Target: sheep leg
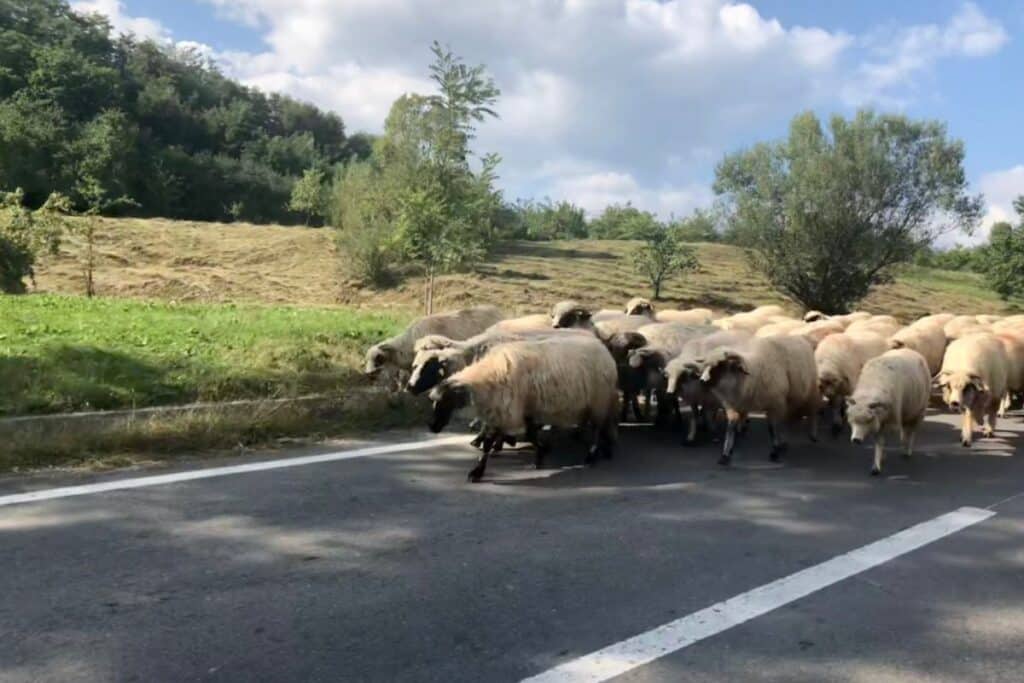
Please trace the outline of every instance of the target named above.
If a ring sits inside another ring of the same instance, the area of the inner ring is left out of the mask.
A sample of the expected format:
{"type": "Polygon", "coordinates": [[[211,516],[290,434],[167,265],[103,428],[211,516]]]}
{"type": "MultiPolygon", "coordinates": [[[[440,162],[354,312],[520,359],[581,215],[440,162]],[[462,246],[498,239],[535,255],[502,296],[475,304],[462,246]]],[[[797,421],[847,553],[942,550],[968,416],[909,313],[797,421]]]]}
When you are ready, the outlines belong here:
{"type": "Polygon", "coordinates": [[[818,434],[818,422],[819,412],[816,408],[809,411],[808,420],[808,429],[809,427],[808,436],[809,440],[813,443],[817,443],[818,439],[817,432],[818,434]]]}
{"type": "Polygon", "coordinates": [[[884,457],[885,435],[883,431],[879,431],[876,437],[874,448],[874,459],[871,471],[871,476],[876,476],[880,474],[884,457]]]}
{"type": "Polygon", "coordinates": [[[784,436],[782,433],[783,426],[781,421],[777,420],[774,416],[766,415],[771,443],[770,460],[774,462],[778,462],[785,451],[787,446],[784,436]]]}
{"type": "Polygon", "coordinates": [[[480,482],[486,469],[487,462],[492,450],[494,437],[488,437],[485,441],[485,446],[481,454],[478,459],[477,464],[474,468],[470,470],[467,476],[468,481],[475,483],[480,482]]]}
{"type": "Polygon", "coordinates": [[[844,403],[837,398],[832,398],[828,400],[827,407],[828,412],[831,419],[831,435],[835,438],[839,437],[843,430],[845,421],[844,408],[844,403]]]}
{"type": "Polygon", "coordinates": [[[963,447],[970,447],[972,442],[973,424],[973,416],[971,410],[965,407],[963,410],[961,434],[961,442],[963,447]]]}
{"type": "Polygon", "coordinates": [[[730,466],[735,443],[737,428],[740,421],[740,415],[732,411],[727,411],[727,424],[722,453],[718,463],[719,465],[726,466],[730,466]]]}
{"type": "Polygon", "coordinates": [[[599,433],[599,447],[604,458],[611,460],[614,456],[618,434],[618,426],[614,419],[609,418],[605,419],[599,433]]]}
{"type": "Polygon", "coordinates": [[[1006,413],[1009,409],[1011,404],[1011,395],[1009,390],[1003,397],[999,404],[998,415],[999,418],[1005,418],[1006,413]]]}
{"type": "Polygon", "coordinates": [[[526,440],[533,445],[535,452],[535,469],[544,469],[545,459],[549,449],[547,445],[542,443],[539,437],[539,429],[532,419],[528,418],[525,421],[525,428],[526,440]]]}
{"type": "Polygon", "coordinates": [[[999,405],[993,401],[989,406],[985,415],[985,420],[983,428],[983,435],[985,438],[989,438],[993,437],[997,424],[999,405]]]}
{"type": "Polygon", "coordinates": [[[904,459],[910,459],[912,455],[917,429],[920,423],[915,423],[908,425],[904,425],[901,430],[901,440],[904,446],[904,459]]]}
{"type": "Polygon", "coordinates": [[[589,421],[585,428],[587,436],[586,454],[584,460],[584,465],[592,465],[596,463],[600,454],[600,432],[599,425],[595,422],[589,421]]]}
{"type": "Polygon", "coordinates": [[[695,443],[698,429],[698,407],[695,405],[691,406],[687,432],[684,438],[684,445],[691,445],[695,443]]]}

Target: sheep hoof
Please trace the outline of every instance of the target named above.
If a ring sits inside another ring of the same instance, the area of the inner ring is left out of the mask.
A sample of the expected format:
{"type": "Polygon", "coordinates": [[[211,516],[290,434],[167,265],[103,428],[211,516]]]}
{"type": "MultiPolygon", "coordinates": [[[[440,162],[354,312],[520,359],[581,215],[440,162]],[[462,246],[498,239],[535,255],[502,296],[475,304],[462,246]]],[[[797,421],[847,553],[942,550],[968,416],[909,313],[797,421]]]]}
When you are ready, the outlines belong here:
{"type": "Polygon", "coordinates": [[[872,467],[872,468],[870,472],[871,476],[877,476],[881,474],[881,472],[880,468],[876,467],[872,467]]]}
{"type": "Polygon", "coordinates": [[[478,448],[482,446],[484,439],[483,435],[479,435],[473,439],[470,443],[471,447],[478,448]]]}
{"type": "Polygon", "coordinates": [[[469,471],[467,475],[467,480],[472,483],[478,483],[482,480],[484,469],[478,466],[469,471]]]}
{"type": "Polygon", "coordinates": [[[982,437],[985,438],[991,438],[994,436],[994,432],[991,428],[987,428],[982,431],[982,437]]]}
{"type": "Polygon", "coordinates": [[[517,439],[512,436],[504,436],[503,440],[505,444],[511,447],[515,447],[517,444],[517,439]]]}
{"type": "Polygon", "coordinates": [[[481,420],[478,418],[474,418],[469,424],[468,428],[474,431],[480,429],[481,425],[481,420]]]}
{"type": "Polygon", "coordinates": [[[718,464],[721,466],[727,467],[731,465],[731,456],[723,454],[719,457],[718,464]]]}
{"type": "Polygon", "coordinates": [[[843,426],[839,424],[834,424],[831,428],[831,434],[833,438],[838,438],[841,434],[843,430],[843,426]]]}
{"type": "Polygon", "coordinates": [[[961,441],[961,445],[966,448],[970,448],[972,444],[970,440],[965,439],[961,441]]]}

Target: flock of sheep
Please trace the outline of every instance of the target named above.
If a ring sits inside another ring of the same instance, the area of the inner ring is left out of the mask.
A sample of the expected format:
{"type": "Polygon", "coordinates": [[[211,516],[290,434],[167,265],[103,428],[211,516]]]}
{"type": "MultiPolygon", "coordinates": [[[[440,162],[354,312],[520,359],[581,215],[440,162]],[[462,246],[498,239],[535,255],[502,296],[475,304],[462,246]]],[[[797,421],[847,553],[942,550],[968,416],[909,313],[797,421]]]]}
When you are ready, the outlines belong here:
{"type": "Polygon", "coordinates": [[[522,438],[534,447],[539,468],[549,447],[541,431],[552,428],[576,429],[587,445],[586,464],[614,454],[619,421],[652,419],[658,425],[682,421],[681,405],[690,409],[684,442],[695,443],[701,430],[717,432],[723,414],[725,423],[720,464],[729,465],[737,436],[751,413],[765,414],[771,442],[770,458],[777,460],[786,448],[785,425],[805,418],[813,441],[820,416],[826,416],[836,436],[849,424],[853,443],[876,438],[872,474],[881,473],[886,433],[898,431],[908,458],[935,385],[941,389],[943,403],[963,416],[961,443],[970,447],[976,422],[989,437],[1016,392],[1024,392],[1024,315],[1008,316],[933,314],[904,326],[893,317],[859,312],[833,317],[811,310],[800,320],[788,317],[780,306],[765,306],[717,319],[710,309],[657,311],[648,299],[634,298],[621,310],[592,311],[575,301],[562,301],[551,312],[506,319],[496,307],[484,306],[421,317],[400,334],[368,349],[365,372],[375,376],[388,369],[411,394],[428,393],[433,405],[432,431],[442,431],[456,410],[472,406],[480,432],[472,443],[483,452],[468,479],[480,481],[490,455],[522,438]]]}

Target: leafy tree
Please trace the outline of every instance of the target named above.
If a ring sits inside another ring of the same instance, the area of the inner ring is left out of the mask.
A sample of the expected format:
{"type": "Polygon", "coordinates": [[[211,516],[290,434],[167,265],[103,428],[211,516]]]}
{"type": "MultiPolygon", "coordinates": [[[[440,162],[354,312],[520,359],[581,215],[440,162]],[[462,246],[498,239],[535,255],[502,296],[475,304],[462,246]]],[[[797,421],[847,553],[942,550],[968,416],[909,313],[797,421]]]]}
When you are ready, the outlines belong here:
{"type": "Polygon", "coordinates": [[[544,240],[578,239],[587,237],[588,231],[584,209],[566,201],[553,203],[549,198],[542,202],[522,200],[513,205],[504,205],[499,208],[499,216],[494,220],[501,223],[497,230],[501,237],[511,239],[544,240]]]}
{"type": "Polygon", "coordinates": [[[648,281],[652,288],[652,295],[655,300],[660,298],[662,287],[666,281],[682,273],[697,269],[699,265],[693,249],[682,243],[677,234],[666,230],[659,230],[648,234],[644,245],[637,248],[633,253],[633,264],[636,271],[648,281]]]}
{"type": "Polygon", "coordinates": [[[33,267],[39,254],[47,252],[55,254],[59,248],[61,233],[64,227],[63,215],[71,208],[67,197],[56,194],[51,195],[40,209],[33,211],[24,206],[24,193],[20,188],[12,192],[0,192],[0,293],[21,293],[25,291],[24,278],[34,278],[33,267]]]}
{"type": "Polygon", "coordinates": [[[718,219],[712,211],[697,209],[688,217],[671,223],[668,228],[680,240],[686,242],[717,242],[722,239],[718,229],[718,219]]]}
{"type": "Polygon", "coordinates": [[[1007,223],[1001,223],[993,226],[986,254],[985,278],[989,285],[1003,300],[1024,295],[1024,194],[1013,203],[1021,221],[1016,228],[1007,223]]]}
{"type": "Polygon", "coordinates": [[[969,196],[963,164],[963,143],[948,139],[943,124],[863,111],[850,120],[834,115],[827,134],[814,114],[806,113],[793,118],[788,138],[776,143],[764,143],[726,157],[716,169],[715,191],[726,198],[733,225],[732,231],[744,245],[750,246],[751,264],[768,278],[775,288],[804,306],[832,313],[844,312],[876,285],[890,279],[892,266],[909,261],[940,233],[957,226],[970,231],[978,220],[981,198],[969,196]]]}
{"type": "Polygon", "coordinates": [[[638,240],[645,239],[663,230],[665,226],[650,212],[642,211],[628,203],[624,205],[612,205],[607,207],[600,216],[590,221],[588,228],[589,236],[595,239],[624,240],[638,240]]]}
{"type": "Polygon", "coordinates": [[[305,171],[302,178],[294,184],[289,204],[290,209],[305,215],[307,226],[312,218],[324,218],[327,208],[327,199],[325,183],[325,173],[319,169],[312,168],[305,171]]]}
{"type": "Polygon", "coordinates": [[[392,205],[388,189],[380,171],[368,162],[352,162],[340,172],[334,183],[331,201],[331,223],[337,227],[336,242],[347,258],[346,269],[365,281],[377,285],[384,285],[390,277],[389,268],[394,258],[395,222],[395,209],[392,205]]]}

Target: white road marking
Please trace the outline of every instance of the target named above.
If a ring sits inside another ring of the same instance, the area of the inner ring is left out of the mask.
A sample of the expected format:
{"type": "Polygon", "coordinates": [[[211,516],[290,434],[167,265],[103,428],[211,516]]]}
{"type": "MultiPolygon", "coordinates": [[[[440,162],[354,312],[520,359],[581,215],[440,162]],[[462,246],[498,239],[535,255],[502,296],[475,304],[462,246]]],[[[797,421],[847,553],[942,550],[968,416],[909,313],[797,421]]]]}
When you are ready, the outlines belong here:
{"type": "Polygon", "coordinates": [[[468,443],[466,434],[455,436],[361,448],[352,450],[242,464],[238,465],[192,470],[166,474],[123,479],[73,486],[39,490],[16,494],[0,496],[0,507],[61,498],[89,495],[111,491],[148,487],[197,480],[346,460],[384,454],[430,449],[434,447],[468,443]]]}
{"type": "Polygon", "coordinates": [[[648,631],[560,665],[536,676],[524,679],[523,683],[573,683],[605,681],[755,618],[857,574],[885,563],[991,517],[996,514],[990,510],[964,507],[899,532],[893,535],[754,589],[648,631]]]}

